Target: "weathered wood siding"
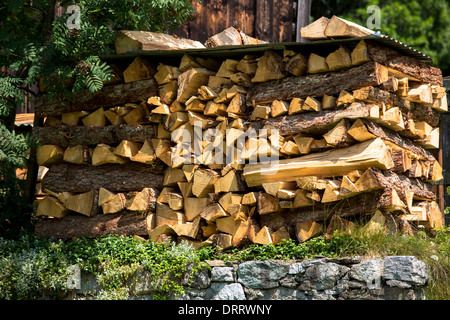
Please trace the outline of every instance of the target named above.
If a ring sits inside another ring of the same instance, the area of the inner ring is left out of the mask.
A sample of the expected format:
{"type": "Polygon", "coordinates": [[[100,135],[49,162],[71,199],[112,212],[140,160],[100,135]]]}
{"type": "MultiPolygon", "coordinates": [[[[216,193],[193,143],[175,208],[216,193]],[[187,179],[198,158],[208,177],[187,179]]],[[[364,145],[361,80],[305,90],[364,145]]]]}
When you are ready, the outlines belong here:
{"type": "Polygon", "coordinates": [[[232,26],[239,29],[246,34],[253,37],[270,42],[284,42],[295,41],[294,23],[296,20],[296,15],[294,6],[295,0],[203,0],[202,3],[193,2],[193,6],[197,13],[195,20],[186,23],[174,33],[180,36],[199,41],[203,43],[211,36],[222,31],[227,28],[232,26]]]}

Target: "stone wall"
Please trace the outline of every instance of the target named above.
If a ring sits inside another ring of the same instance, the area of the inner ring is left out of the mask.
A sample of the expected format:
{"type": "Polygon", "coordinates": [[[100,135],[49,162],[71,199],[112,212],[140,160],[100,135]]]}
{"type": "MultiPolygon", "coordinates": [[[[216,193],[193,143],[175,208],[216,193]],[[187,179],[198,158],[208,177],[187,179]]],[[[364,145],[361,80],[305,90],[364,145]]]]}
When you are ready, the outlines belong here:
{"type": "MultiPolygon", "coordinates": [[[[189,300],[195,299],[218,300],[338,300],[366,299],[399,300],[410,300],[425,299],[424,291],[428,280],[428,276],[425,263],[412,256],[390,256],[383,259],[372,259],[362,261],[359,257],[343,258],[325,258],[297,261],[282,261],[278,260],[237,262],[207,261],[209,268],[204,268],[194,274],[194,279],[189,279],[187,275],[183,281],[187,293],[177,298],[189,300]]],[[[149,273],[142,271],[135,275],[132,281],[130,299],[153,299],[149,278],[149,273]]],[[[83,276],[79,294],[97,290],[93,277],[87,278],[83,276]]]]}

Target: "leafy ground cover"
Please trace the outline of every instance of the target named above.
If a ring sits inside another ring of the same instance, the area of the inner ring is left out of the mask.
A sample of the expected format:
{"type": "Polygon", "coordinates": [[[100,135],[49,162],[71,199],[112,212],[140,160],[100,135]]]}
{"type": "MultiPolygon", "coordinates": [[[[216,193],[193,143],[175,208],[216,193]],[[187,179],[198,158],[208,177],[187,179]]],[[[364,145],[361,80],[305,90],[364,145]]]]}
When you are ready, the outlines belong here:
{"type": "Polygon", "coordinates": [[[151,271],[158,298],[164,299],[168,294],[183,293],[181,278],[187,270],[187,263],[197,267],[189,269],[194,272],[203,265],[205,260],[237,260],[241,261],[277,259],[305,259],[319,256],[336,257],[359,255],[368,258],[392,255],[413,255],[427,263],[430,279],[426,295],[429,300],[450,300],[450,228],[445,228],[438,231],[431,237],[421,230],[413,236],[377,234],[368,236],[337,234],[331,239],[318,237],[303,243],[291,240],[275,245],[258,245],[254,244],[244,248],[223,251],[215,247],[204,247],[196,250],[186,242],[178,243],[155,243],[141,238],[117,236],[109,236],[93,239],[81,238],[72,240],[40,238],[30,235],[24,235],[15,240],[0,238],[0,299],[40,299],[47,296],[56,299],[70,298],[71,291],[66,288],[69,265],[77,264],[83,271],[93,273],[103,288],[92,299],[126,299],[129,293],[126,284],[130,276],[139,269],[143,268],[151,271]]]}

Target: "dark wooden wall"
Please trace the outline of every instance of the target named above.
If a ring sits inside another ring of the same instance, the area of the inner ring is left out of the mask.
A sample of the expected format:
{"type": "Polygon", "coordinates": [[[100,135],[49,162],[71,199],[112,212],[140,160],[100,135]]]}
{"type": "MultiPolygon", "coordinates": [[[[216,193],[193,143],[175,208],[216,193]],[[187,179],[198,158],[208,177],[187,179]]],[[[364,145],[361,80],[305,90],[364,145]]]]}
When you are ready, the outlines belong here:
{"type": "Polygon", "coordinates": [[[193,2],[194,9],[198,12],[195,20],[186,23],[173,33],[179,36],[199,41],[203,43],[211,36],[222,31],[227,28],[232,26],[239,29],[246,34],[253,37],[270,42],[286,42],[295,41],[296,0],[203,0],[202,3],[193,2]]]}

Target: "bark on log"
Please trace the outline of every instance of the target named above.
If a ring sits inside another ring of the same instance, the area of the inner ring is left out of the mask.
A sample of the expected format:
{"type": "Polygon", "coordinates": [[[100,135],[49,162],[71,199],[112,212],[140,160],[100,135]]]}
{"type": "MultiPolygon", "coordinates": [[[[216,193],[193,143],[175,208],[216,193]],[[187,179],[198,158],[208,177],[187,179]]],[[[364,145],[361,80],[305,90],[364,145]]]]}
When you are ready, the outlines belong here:
{"type": "Polygon", "coordinates": [[[87,90],[77,93],[69,100],[62,97],[56,97],[52,100],[46,95],[40,96],[35,105],[35,110],[36,116],[40,117],[55,116],[70,112],[96,109],[102,107],[107,107],[127,103],[139,103],[146,100],[150,97],[158,95],[158,85],[154,79],[147,79],[143,80],[122,84],[107,86],[100,91],[93,93],[87,90]]]}
{"type": "Polygon", "coordinates": [[[95,145],[103,143],[104,144],[119,144],[122,140],[137,141],[144,141],[155,137],[154,125],[146,125],[136,126],[124,125],[100,127],[68,126],[64,126],[57,127],[37,127],[33,128],[33,133],[43,145],[56,145],[64,148],[79,145],[95,145]]]}
{"type": "Polygon", "coordinates": [[[127,165],[107,164],[99,166],[67,164],[63,164],[53,165],[47,173],[42,181],[43,188],[56,192],[84,192],[98,189],[102,187],[111,191],[118,192],[138,190],[148,187],[154,187],[161,188],[163,184],[163,172],[164,168],[162,164],[154,166],[137,163],[127,163],[127,165]]]}
{"type": "Polygon", "coordinates": [[[299,133],[314,134],[323,134],[332,128],[334,124],[338,123],[342,119],[375,118],[376,118],[379,113],[379,108],[375,105],[360,103],[353,103],[351,106],[345,109],[331,110],[333,111],[327,110],[319,112],[313,112],[275,118],[271,118],[265,121],[262,121],[251,123],[250,128],[257,130],[262,128],[269,129],[278,129],[281,136],[299,133]]]}
{"type": "Polygon", "coordinates": [[[366,40],[366,44],[370,56],[372,60],[388,67],[402,72],[408,75],[418,79],[424,82],[429,82],[441,86],[443,83],[443,79],[441,70],[418,60],[414,58],[405,56],[398,52],[382,45],[374,41],[366,40]]]}
{"type": "Polygon", "coordinates": [[[247,96],[247,104],[267,103],[276,100],[289,100],[295,97],[300,98],[305,98],[308,96],[317,96],[337,94],[343,90],[349,91],[355,89],[366,86],[379,85],[388,79],[387,69],[378,63],[369,62],[360,66],[341,71],[321,73],[321,74],[306,75],[297,77],[291,77],[276,81],[256,85],[249,90],[247,96]]]}
{"type": "Polygon", "coordinates": [[[397,133],[389,129],[383,127],[373,122],[361,119],[365,125],[369,132],[378,137],[382,138],[383,140],[391,142],[402,148],[411,152],[417,156],[421,159],[432,161],[437,161],[431,153],[420,146],[416,144],[406,137],[402,137],[397,133]]]}
{"type": "Polygon", "coordinates": [[[61,238],[90,237],[98,237],[109,234],[126,235],[147,235],[151,229],[151,214],[131,213],[123,213],[117,213],[105,215],[100,214],[92,217],[88,217],[80,215],[69,215],[62,219],[39,219],[35,227],[35,234],[38,236],[61,238]]]}
{"type": "Polygon", "coordinates": [[[378,186],[382,188],[392,188],[396,190],[402,201],[406,202],[406,196],[405,191],[411,191],[418,198],[423,199],[434,200],[437,198],[433,192],[433,186],[429,183],[423,182],[422,180],[415,178],[409,178],[404,175],[395,173],[389,170],[382,171],[375,168],[371,168],[367,170],[369,170],[372,175],[372,177],[376,179],[378,186]]]}

